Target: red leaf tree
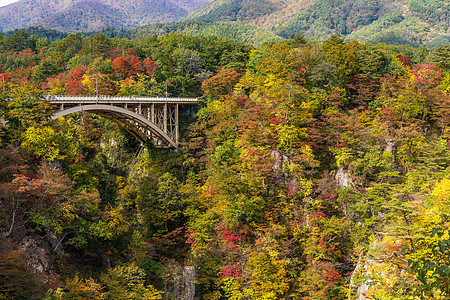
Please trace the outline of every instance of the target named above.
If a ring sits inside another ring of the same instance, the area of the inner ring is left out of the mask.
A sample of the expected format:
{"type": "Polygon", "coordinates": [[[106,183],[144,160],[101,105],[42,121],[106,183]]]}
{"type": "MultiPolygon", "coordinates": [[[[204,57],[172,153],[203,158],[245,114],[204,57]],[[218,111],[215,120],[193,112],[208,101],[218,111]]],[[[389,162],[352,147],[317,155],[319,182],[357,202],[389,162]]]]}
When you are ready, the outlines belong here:
{"type": "Polygon", "coordinates": [[[119,57],[115,59],[112,63],[113,71],[114,69],[114,74],[121,78],[122,79],[124,79],[128,77],[132,77],[143,72],[142,68],[142,64],[136,56],[132,55],[131,55],[127,57],[119,57]]]}

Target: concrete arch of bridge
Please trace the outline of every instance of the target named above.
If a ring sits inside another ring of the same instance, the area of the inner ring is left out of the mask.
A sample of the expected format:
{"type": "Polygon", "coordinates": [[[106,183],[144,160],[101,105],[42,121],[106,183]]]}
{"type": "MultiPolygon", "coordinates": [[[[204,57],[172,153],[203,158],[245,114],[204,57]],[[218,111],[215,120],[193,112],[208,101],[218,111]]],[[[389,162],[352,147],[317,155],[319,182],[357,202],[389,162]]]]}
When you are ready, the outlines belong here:
{"type": "MultiPolygon", "coordinates": [[[[69,108],[64,110],[58,111],[52,116],[52,120],[69,115],[73,113],[86,111],[87,112],[98,114],[103,116],[108,113],[112,113],[120,115],[131,121],[138,123],[141,127],[149,131],[157,136],[165,143],[177,149],[176,143],[162,130],[153,123],[142,116],[131,111],[127,109],[111,105],[104,105],[96,104],[94,105],[82,105],[69,108]]],[[[136,126],[134,134],[136,137],[142,140],[142,136],[139,131],[139,128],[136,126]]],[[[109,118],[114,121],[118,124],[123,125],[124,124],[120,120],[110,116],[109,118]]],[[[126,128],[124,129],[130,130],[130,128],[126,128]]]]}

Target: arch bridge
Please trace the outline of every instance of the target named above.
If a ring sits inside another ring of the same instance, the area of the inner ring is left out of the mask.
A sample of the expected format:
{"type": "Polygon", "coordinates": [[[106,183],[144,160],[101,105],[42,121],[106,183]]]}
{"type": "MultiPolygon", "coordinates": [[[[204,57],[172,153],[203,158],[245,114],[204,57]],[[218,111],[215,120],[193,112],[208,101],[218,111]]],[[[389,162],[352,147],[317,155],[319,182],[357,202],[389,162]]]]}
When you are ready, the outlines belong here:
{"type": "Polygon", "coordinates": [[[139,96],[122,97],[104,96],[66,96],[48,95],[45,97],[56,109],[52,117],[53,120],[78,112],[87,112],[96,114],[111,120],[127,130],[144,143],[151,142],[155,147],[166,148],[178,148],[179,142],[179,117],[180,109],[190,108],[192,104],[198,104],[198,98],[137,97],[139,96]]]}

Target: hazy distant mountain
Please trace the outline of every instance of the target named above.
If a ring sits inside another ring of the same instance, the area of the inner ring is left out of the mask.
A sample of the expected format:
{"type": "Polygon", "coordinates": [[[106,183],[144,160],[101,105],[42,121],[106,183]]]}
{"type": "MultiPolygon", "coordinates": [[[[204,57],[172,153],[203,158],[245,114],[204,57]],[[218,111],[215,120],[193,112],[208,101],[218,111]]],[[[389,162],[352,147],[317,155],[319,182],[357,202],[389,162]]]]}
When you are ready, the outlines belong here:
{"type": "Polygon", "coordinates": [[[56,28],[61,30],[74,31],[85,31],[98,30],[105,27],[128,28],[156,23],[177,21],[190,12],[203,6],[209,2],[208,0],[22,0],[4,7],[0,8],[0,30],[5,31],[22,28],[35,25],[41,25],[47,28],[56,28]]]}

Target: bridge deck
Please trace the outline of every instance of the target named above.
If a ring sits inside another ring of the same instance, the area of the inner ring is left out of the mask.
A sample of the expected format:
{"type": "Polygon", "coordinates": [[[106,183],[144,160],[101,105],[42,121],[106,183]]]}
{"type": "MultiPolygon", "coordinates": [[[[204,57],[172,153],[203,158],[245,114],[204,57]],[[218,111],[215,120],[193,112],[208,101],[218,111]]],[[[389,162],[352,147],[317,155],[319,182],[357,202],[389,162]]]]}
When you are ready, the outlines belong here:
{"type": "Polygon", "coordinates": [[[52,103],[57,104],[86,104],[90,103],[107,104],[119,103],[124,104],[140,104],[138,103],[147,104],[155,103],[185,104],[193,104],[198,103],[198,98],[191,98],[159,97],[152,97],[130,96],[107,96],[103,95],[95,96],[66,96],[52,95],[48,95],[44,97],[52,103]]]}

